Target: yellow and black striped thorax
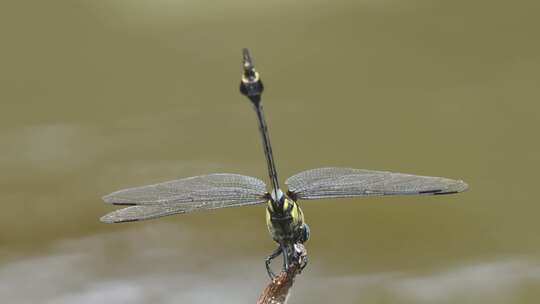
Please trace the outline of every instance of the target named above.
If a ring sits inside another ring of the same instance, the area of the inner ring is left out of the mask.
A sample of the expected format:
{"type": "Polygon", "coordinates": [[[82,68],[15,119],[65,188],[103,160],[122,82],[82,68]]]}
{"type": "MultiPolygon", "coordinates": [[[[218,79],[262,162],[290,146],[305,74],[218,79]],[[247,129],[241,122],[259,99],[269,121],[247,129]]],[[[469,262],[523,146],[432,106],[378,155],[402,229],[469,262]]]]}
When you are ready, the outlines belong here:
{"type": "Polygon", "coordinates": [[[266,221],[269,232],[274,240],[279,243],[284,242],[296,242],[301,236],[301,228],[304,222],[303,212],[295,201],[285,196],[282,204],[268,199],[266,211],[266,221]]]}

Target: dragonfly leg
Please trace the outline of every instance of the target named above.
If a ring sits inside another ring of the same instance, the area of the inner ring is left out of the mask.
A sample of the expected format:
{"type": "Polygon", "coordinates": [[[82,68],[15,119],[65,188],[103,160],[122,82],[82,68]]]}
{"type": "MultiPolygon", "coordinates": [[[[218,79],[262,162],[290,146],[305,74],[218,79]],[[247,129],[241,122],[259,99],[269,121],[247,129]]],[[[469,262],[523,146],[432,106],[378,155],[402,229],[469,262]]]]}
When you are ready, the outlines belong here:
{"type": "Polygon", "coordinates": [[[270,265],[272,260],[278,256],[282,253],[282,247],[280,246],[278,247],[266,258],[265,263],[266,269],[268,274],[271,279],[275,279],[275,275],[271,269],[270,265]]]}
{"type": "Polygon", "coordinates": [[[283,271],[287,271],[289,267],[289,254],[288,248],[287,246],[282,244],[280,247],[283,252],[282,257],[283,255],[283,271]]]}
{"type": "Polygon", "coordinates": [[[293,251],[292,257],[293,261],[294,261],[299,264],[300,270],[300,272],[304,270],[308,263],[308,259],[307,252],[303,244],[301,243],[295,243],[293,246],[293,251]]]}
{"type": "Polygon", "coordinates": [[[307,255],[305,256],[304,256],[301,267],[301,271],[304,270],[304,269],[307,265],[309,260],[307,255]]]}

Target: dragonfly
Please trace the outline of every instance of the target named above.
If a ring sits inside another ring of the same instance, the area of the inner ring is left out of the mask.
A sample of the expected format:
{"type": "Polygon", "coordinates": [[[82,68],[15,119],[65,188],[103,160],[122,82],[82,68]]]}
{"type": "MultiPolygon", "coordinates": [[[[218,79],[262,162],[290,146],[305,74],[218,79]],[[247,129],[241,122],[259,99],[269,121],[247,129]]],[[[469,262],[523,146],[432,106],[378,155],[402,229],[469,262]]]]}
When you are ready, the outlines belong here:
{"type": "Polygon", "coordinates": [[[441,195],[458,193],[467,190],[468,186],[464,181],[445,178],[360,169],[332,167],[320,168],[304,171],[286,179],[286,192],[280,187],[267,125],[263,111],[262,96],[264,87],[259,74],[255,69],[252,58],[248,49],[243,49],[243,70],[239,91],[250,100],[256,114],[271,187],[269,192],[265,182],[257,178],[238,174],[220,173],[191,177],[117,191],[103,197],[104,202],[125,207],[104,215],[100,220],[105,223],[118,223],[153,219],[171,215],[191,213],[197,211],[262,204],[266,204],[266,222],[268,230],[277,247],[265,260],[266,271],[271,279],[276,277],[271,268],[271,261],[280,255],[283,257],[282,270],[287,271],[294,259],[295,245],[304,244],[310,238],[310,230],[298,201],[309,200],[404,195],[441,195]]]}

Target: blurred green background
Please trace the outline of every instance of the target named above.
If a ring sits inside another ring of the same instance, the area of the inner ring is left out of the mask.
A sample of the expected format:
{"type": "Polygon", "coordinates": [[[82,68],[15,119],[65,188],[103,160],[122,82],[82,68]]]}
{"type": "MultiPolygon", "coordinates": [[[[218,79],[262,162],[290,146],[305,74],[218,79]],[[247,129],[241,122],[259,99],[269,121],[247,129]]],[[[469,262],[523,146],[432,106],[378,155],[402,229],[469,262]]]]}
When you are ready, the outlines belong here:
{"type": "Polygon", "coordinates": [[[301,203],[313,234],[308,246],[311,264],[298,280],[291,303],[536,303],[540,300],[540,254],[538,189],[540,106],[540,79],[539,4],[533,1],[365,0],[311,1],[89,0],[7,1],[0,3],[0,301],[7,303],[253,303],[267,281],[262,259],[275,248],[264,225],[264,207],[257,206],[165,218],[147,222],[112,225],[101,224],[97,218],[114,209],[102,203],[100,196],[118,189],[213,172],[237,173],[266,178],[266,170],[254,114],[247,100],[239,94],[241,47],[249,47],[266,86],[264,101],[280,179],[303,170],[327,166],[365,168],[462,179],[469,183],[470,191],[456,196],[375,198],[301,203]]]}

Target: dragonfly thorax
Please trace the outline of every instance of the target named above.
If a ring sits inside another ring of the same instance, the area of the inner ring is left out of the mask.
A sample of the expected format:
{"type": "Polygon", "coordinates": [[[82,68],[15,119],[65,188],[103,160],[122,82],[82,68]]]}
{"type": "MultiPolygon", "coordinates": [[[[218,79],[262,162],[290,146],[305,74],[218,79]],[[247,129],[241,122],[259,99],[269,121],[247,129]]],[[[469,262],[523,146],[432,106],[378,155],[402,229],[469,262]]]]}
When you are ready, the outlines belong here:
{"type": "Polygon", "coordinates": [[[303,212],[295,201],[278,189],[272,191],[270,198],[267,203],[266,214],[267,227],[273,239],[280,244],[285,243],[290,243],[305,242],[309,236],[309,229],[304,222],[303,212]]]}

